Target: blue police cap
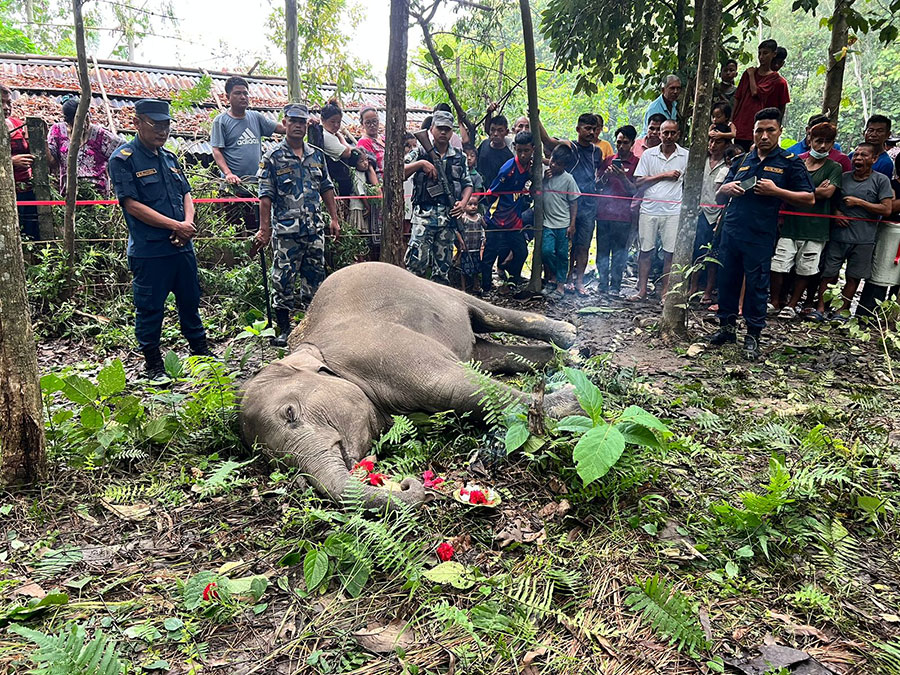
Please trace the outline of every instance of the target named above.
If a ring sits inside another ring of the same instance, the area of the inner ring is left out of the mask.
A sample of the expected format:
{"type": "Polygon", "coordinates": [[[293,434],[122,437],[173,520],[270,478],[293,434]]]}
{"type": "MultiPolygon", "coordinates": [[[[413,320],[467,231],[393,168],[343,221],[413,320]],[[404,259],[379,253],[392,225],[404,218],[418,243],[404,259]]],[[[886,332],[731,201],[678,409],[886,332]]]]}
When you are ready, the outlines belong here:
{"type": "Polygon", "coordinates": [[[284,116],[300,119],[309,119],[309,112],[306,105],[293,103],[285,106],[284,111],[284,116]]]}
{"type": "Polygon", "coordinates": [[[144,115],[154,121],[164,121],[173,119],[169,113],[169,102],[155,99],[140,99],[135,104],[135,112],[139,115],[144,115]]]}

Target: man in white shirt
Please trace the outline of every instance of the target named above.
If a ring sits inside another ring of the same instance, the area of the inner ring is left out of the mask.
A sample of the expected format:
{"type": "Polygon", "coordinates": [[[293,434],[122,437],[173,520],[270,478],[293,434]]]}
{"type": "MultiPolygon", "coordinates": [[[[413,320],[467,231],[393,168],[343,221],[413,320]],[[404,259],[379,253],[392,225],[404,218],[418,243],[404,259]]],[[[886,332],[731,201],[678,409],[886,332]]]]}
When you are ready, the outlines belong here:
{"type": "Polygon", "coordinates": [[[639,240],[640,244],[638,292],[628,300],[645,300],[647,295],[647,285],[653,256],[656,252],[657,236],[661,238],[664,262],[661,300],[665,298],[667,290],[682,200],[684,174],[688,159],[688,150],[676,144],[680,133],[678,123],[673,120],[666,120],[660,128],[661,145],[645,150],[640,159],[635,174],[637,188],[643,191],[639,219],[639,240]]]}

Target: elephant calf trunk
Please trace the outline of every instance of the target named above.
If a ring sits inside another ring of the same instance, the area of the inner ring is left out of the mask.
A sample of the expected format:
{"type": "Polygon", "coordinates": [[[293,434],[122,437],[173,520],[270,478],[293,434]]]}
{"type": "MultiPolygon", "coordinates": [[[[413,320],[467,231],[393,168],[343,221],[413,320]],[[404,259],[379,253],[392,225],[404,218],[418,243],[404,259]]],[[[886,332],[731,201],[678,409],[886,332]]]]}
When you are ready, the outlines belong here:
{"type": "Polygon", "coordinates": [[[393,489],[368,485],[358,481],[358,477],[350,473],[339,456],[329,453],[327,462],[322,463],[309,473],[309,479],[317,490],[338,503],[362,497],[365,508],[376,509],[393,508],[400,502],[410,507],[417,507],[424,503],[425,493],[423,485],[414,478],[406,478],[400,484],[400,489],[393,489]]]}

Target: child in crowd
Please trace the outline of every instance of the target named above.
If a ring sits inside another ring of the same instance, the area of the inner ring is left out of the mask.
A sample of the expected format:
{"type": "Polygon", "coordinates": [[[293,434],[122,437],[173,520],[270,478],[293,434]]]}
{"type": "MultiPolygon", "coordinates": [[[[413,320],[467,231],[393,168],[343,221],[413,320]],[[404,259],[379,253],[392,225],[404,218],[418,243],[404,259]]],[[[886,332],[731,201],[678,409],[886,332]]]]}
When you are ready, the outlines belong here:
{"type": "MultiPolygon", "coordinates": [[[[355,160],[355,169],[351,174],[352,196],[357,197],[364,197],[370,194],[377,196],[381,194],[375,170],[375,156],[366,151],[354,150],[351,154],[351,159],[355,160]]],[[[358,233],[366,238],[370,253],[368,259],[377,260],[377,255],[380,244],[380,232],[373,226],[372,211],[368,199],[351,198],[349,202],[349,223],[358,233]]]]}
{"type": "MultiPolygon", "coordinates": [[[[413,177],[411,176],[404,181],[403,191],[404,195],[404,223],[403,232],[404,238],[409,237],[411,232],[411,221],[413,206],[412,208],[413,177]]],[[[410,132],[406,132],[404,138],[404,156],[413,151],[417,146],[417,142],[414,135],[410,132]]]]}
{"type": "Polygon", "coordinates": [[[713,104],[711,116],[711,123],[709,127],[709,139],[720,139],[730,143],[735,139],[736,128],[731,120],[732,106],[726,102],[719,101],[713,104]]]}
{"type": "Polygon", "coordinates": [[[473,144],[467,143],[463,147],[466,156],[469,173],[472,180],[474,193],[480,193],[484,191],[484,179],[477,170],[477,151],[473,144]]]}
{"type": "Polygon", "coordinates": [[[570,147],[560,144],[552,152],[543,187],[544,221],[543,237],[541,250],[543,263],[548,271],[548,283],[543,292],[550,300],[559,300],[563,298],[569,259],[569,242],[575,234],[575,223],[578,207],[579,190],[576,181],[567,170],[574,162],[574,154],[570,147]]]}
{"type": "Polygon", "coordinates": [[[484,218],[479,211],[479,198],[473,195],[469,199],[465,209],[465,213],[457,220],[458,229],[457,234],[458,264],[461,275],[461,288],[464,292],[469,291],[477,295],[481,294],[479,275],[481,263],[481,252],[485,237],[484,226],[484,218]]]}

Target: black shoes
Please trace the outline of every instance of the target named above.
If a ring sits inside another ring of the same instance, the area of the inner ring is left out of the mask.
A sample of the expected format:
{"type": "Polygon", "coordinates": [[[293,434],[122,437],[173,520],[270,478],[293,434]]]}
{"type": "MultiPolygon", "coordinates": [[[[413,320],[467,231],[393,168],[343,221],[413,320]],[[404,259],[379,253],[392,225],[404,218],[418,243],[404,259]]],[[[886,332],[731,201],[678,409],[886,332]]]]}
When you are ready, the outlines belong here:
{"type": "Polygon", "coordinates": [[[760,357],[761,351],[760,353],[759,335],[757,334],[748,333],[745,337],[743,352],[745,359],[752,361],[756,360],[760,357]]]}
{"type": "Polygon", "coordinates": [[[708,340],[709,344],[716,346],[721,346],[725,344],[732,344],[736,343],[736,326],[732,324],[721,325],[718,331],[711,335],[708,340]]]}
{"type": "Polygon", "coordinates": [[[164,380],[168,378],[165,370],[164,363],[159,348],[146,348],[142,350],[143,355],[145,359],[145,371],[148,379],[152,381],[164,380]]]}
{"type": "Polygon", "coordinates": [[[206,338],[205,336],[193,341],[189,341],[191,355],[196,356],[212,357],[213,355],[208,346],[206,338]]]}
{"type": "Polygon", "coordinates": [[[291,322],[290,311],[286,309],[276,309],[276,319],[278,335],[272,338],[271,343],[273,347],[286,347],[291,330],[291,322]]]}

